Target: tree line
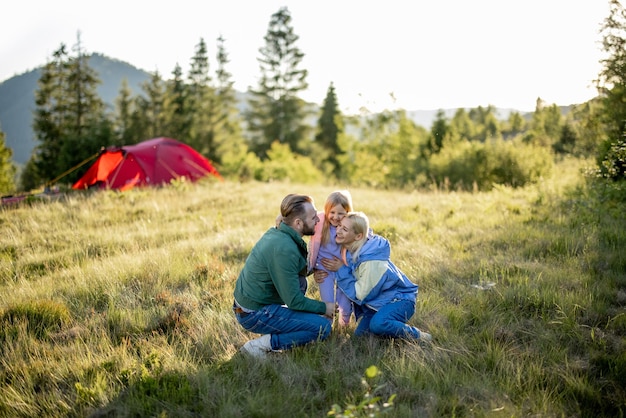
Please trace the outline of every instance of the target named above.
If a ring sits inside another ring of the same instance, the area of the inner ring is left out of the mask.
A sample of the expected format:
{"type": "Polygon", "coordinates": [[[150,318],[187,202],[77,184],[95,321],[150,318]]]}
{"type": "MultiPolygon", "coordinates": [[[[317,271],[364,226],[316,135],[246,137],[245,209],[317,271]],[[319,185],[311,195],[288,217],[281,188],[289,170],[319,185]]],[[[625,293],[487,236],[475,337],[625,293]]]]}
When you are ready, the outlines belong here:
{"type": "Polygon", "coordinates": [[[16,169],[11,162],[11,153],[0,130],[0,192],[28,191],[60,181],[67,184],[76,180],[86,169],[82,164],[97,155],[103,147],[127,145],[160,136],[174,137],[190,145],[210,160],[224,176],[241,180],[317,182],[330,179],[342,184],[400,188],[438,187],[471,190],[485,190],[498,183],[518,187],[536,181],[549,173],[556,158],[566,155],[578,157],[596,156],[598,177],[616,180],[625,180],[626,136],[626,13],[618,0],[609,0],[610,10],[601,31],[606,57],[596,83],[600,95],[588,102],[564,110],[538,98],[534,112],[529,115],[512,112],[506,120],[500,120],[493,106],[459,109],[450,119],[440,110],[430,129],[418,126],[401,110],[356,116],[342,116],[332,82],[317,114],[297,95],[308,88],[306,71],[301,64],[304,53],[299,49],[289,10],[284,6],[272,15],[258,58],[260,74],[258,85],[248,91],[250,98],[244,111],[238,110],[236,94],[228,68],[229,58],[223,37],[218,37],[214,70],[210,65],[207,45],[202,37],[196,46],[186,76],[178,63],[167,80],[156,70],[141,87],[142,93],[133,96],[126,80],[122,84],[113,110],[108,109],[96,92],[99,81],[80,42],[80,34],[70,52],[63,43],[43,68],[36,93],[33,129],[38,143],[16,182],[16,169]],[[315,119],[315,126],[306,121],[315,119]]]}

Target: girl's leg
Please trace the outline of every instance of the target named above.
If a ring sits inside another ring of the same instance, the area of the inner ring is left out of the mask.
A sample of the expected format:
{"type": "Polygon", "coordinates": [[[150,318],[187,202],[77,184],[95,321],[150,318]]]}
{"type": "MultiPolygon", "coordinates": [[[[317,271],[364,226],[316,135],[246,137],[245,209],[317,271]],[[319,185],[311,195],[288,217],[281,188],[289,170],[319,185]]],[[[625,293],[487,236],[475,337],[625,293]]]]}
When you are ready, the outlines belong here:
{"type": "Polygon", "coordinates": [[[344,292],[337,287],[336,294],[336,300],[338,305],[339,315],[339,325],[347,325],[349,324],[353,309],[351,300],[343,293],[344,292]]]}
{"type": "Polygon", "coordinates": [[[328,275],[322,283],[319,284],[319,291],[321,300],[325,302],[335,302],[335,282],[329,273],[328,275]]]}

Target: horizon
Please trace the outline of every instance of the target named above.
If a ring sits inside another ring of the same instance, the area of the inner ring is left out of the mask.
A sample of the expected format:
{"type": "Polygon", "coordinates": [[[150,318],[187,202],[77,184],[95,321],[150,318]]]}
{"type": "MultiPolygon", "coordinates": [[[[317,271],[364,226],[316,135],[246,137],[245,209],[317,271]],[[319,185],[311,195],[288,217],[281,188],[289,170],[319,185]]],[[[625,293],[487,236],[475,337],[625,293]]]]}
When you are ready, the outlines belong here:
{"type": "Polygon", "coordinates": [[[81,44],[87,53],[98,53],[130,64],[147,72],[158,71],[166,79],[178,63],[185,74],[200,38],[207,44],[211,74],[213,70],[217,36],[223,35],[230,62],[227,66],[236,90],[243,92],[257,83],[259,49],[263,45],[271,15],[286,5],[291,15],[291,25],[299,38],[296,45],[305,55],[300,67],[307,70],[309,87],[301,96],[305,101],[321,104],[332,81],[342,113],[359,113],[363,107],[372,112],[397,109],[414,110],[469,108],[492,106],[533,112],[537,98],[561,106],[582,103],[598,95],[593,84],[600,70],[599,28],[609,11],[608,1],[574,5],[564,0],[511,2],[504,5],[498,0],[482,0],[469,4],[460,0],[445,4],[409,4],[393,0],[381,8],[375,3],[350,0],[335,4],[327,0],[314,4],[307,4],[293,0],[256,2],[248,0],[235,0],[226,4],[195,4],[188,0],[182,0],[175,9],[150,8],[149,19],[136,19],[147,11],[144,2],[124,3],[114,0],[95,15],[76,0],[61,0],[53,5],[39,0],[17,3],[12,17],[0,30],[0,78],[2,82],[43,65],[62,42],[71,48],[80,32],[81,44]],[[568,19],[562,19],[564,10],[568,12],[568,19]]]}
{"type": "MultiPolygon", "coordinates": [[[[413,112],[435,112],[442,110],[445,112],[450,112],[455,111],[461,107],[447,107],[445,108],[432,108],[428,109],[424,108],[420,109],[406,109],[402,108],[392,109],[386,109],[392,111],[399,110],[403,110],[410,113],[413,112]]],[[[149,74],[149,72],[135,66],[131,63],[112,57],[97,51],[92,51],[89,55],[99,55],[105,58],[105,59],[117,61],[131,66],[139,71],[143,71],[149,74]]],[[[42,66],[26,70],[19,74],[14,75],[5,80],[0,81],[0,85],[15,78],[20,77],[39,70],[43,67],[43,63],[42,66]]],[[[531,113],[535,111],[535,108],[528,110],[520,109],[497,106],[498,105],[492,105],[495,109],[508,112],[513,111],[517,111],[521,113],[531,113]]],[[[490,105],[479,105],[474,107],[462,107],[467,110],[478,108],[480,106],[484,108],[490,105]]],[[[558,106],[563,107],[579,104],[581,103],[574,103],[565,105],[557,103],[554,103],[558,106]]],[[[320,106],[324,103],[317,103],[307,102],[319,106],[320,106]]],[[[245,94],[247,92],[235,89],[239,93],[245,94]]],[[[161,74],[164,80],[168,80],[172,78],[163,77],[163,74],[161,74]]],[[[353,114],[358,116],[358,112],[353,114]]],[[[378,112],[370,112],[373,113],[380,113],[378,112]]]]}

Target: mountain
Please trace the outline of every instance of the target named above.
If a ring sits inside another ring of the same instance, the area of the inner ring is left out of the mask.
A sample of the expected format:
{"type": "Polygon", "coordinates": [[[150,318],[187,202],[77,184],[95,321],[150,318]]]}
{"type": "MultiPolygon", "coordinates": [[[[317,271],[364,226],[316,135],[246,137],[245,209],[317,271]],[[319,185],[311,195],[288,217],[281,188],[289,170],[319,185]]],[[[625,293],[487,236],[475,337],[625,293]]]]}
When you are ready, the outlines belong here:
{"type": "MultiPolygon", "coordinates": [[[[38,81],[41,75],[41,67],[13,77],[0,84],[0,128],[5,134],[6,145],[12,149],[14,162],[21,165],[25,164],[31,156],[32,150],[36,144],[32,127],[33,113],[35,109],[35,93],[38,81]]],[[[96,90],[104,102],[113,109],[114,103],[122,84],[122,80],[126,78],[133,95],[139,94],[143,82],[149,80],[150,74],[127,63],[98,54],[91,54],[89,64],[97,72],[101,82],[96,90]]]]}
{"type": "MultiPolygon", "coordinates": [[[[6,145],[13,150],[13,161],[19,165],[24,165],[29,159],[36,144],[32,127],[33,113],[35,109],[35,93],[41,73],[41,67],[8,79],[0,84],[0,128],[5,134],[6,145]]],[[[98,93],[104,102],[113,110],[115,101],[119,93],[123,78],[127,80],[132,95],[142,94],[141,84],[150,79],[150,73],[137,68],[128,63],[108,57],[94,52],[90,58],[89,64],[97,73],[101,81],[97,89],[98,93]]],[[[425,127],[429,129],[436,117],[438,110],[414,110],[406,112],[408,117],[418,125],[425,127]]],[[[247,93],[236,92],[240,111],[247,106],[247,93]]],[[[513,109],[496,109],[497,114],[500,119],[506,119],[513,109]]],[[[452,117],[457,109],[444,109],[444,113],[448,119],[452,117]]],[[[319,110],[318,105],[310,104],[315,116],[319,110]]],[[[313,117],[308,123],[315,124],[317,118],[313,117]]]]}
{"type": "Polygon", "coordinates": [[[0,86],[0,128],[5,134],[5,138],[6,146],[12,149],[13,153],[13,159],[16,163],[21,164],[25,163],[30,156],[31,151],[35,144],[31,126],[34,107],[34,94],[40,74],[40,70],[33,70],[5,81],[0,86]]]}

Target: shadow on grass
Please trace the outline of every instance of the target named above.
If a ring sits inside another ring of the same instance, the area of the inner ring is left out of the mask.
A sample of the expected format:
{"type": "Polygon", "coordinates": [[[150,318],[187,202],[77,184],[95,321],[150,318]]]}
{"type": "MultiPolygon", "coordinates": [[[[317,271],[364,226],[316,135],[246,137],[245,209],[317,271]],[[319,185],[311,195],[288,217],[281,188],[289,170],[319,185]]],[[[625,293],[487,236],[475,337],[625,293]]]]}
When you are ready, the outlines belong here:
{"type": "MultiPolygon", "coordinates": [[[[365,337],[355,338],[349,334],[335,333],[327,341],[311,344],[281,353],[271,354],[266,360],[258,360],[237,352],[229,359],[217,362],[209,356],[203,359],[203,353],[197,353],[198,370],[194,372],[179,372],[165,371],[161,365],[161,360],[157,354],[149,356],[134,371],[122,371],[124,384],[119,396],[100,408],[90,411],[88,415],[94,417],[146,416],[216,416],[223,417],[274,416],[313,417],[326,416],[334,405],[345,406],[363,401],[367,389],[363,385],[364,372],[369,366],[376,365],[383,370],[375,395],[385,400],[399,390],[386,370],[386,358],[424,350],[419,344],[414,343],[365,337]]],[[[418,393],[412,394],[402,393],[402,402],[418,405],[426,400],[418,393]]],[[[422,407],[414,406],[412,410],[424,411],[422,407]]]]}

